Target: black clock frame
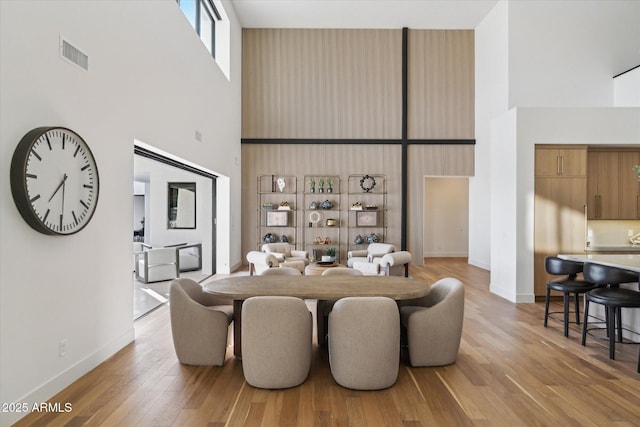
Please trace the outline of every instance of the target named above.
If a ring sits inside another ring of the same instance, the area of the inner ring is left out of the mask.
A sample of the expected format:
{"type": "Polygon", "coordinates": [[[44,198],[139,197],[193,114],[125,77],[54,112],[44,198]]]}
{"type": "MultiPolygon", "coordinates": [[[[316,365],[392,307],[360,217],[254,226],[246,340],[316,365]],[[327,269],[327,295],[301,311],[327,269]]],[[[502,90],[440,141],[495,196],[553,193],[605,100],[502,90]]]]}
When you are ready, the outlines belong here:
{"type": "Polygon", "coordinates": [[[46,126],[32,129],[23,136],[14,151],[10,168],[10,182],[11,190],[14,202],[18,210],[25,221],[31,228],[43,234],[50,235],[67,236],[77,233],[86,227],[91,220],[96,210],[99,197],[99,176],[97,163],[94,156],[85,140],[74,131],[68,128],[59,126],[46,126]],[[73,134],[78,139],[83,142],[88,152],[94,160],[96,177],[94,209],[90,213],[88,217],[82,226],[70,233],[60,233],[47,227],[40,219],[35,211],[29,199],[27,185],[27,162],[33,146],[42,135],[54,129],[59,129],[73,134]]]}

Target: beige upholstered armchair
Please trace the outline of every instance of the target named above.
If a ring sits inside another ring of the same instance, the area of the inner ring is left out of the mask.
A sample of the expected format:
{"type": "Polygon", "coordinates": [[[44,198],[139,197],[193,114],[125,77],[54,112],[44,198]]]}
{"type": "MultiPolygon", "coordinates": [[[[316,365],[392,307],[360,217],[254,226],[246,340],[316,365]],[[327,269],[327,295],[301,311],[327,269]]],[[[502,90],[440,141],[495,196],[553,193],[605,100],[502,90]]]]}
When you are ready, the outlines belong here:
{"type": "Polygon", "coordinates": [[[329,358],[331,373],[338,384],[348,388],[362,390],[375,390],[390,387],[396,382],[399,369],[400,343],[400,320],[396,302],[390,298],[378,297],[346,297],[336,302],[329,316],[329,358]]]}
{"type": "Polygon", "coordinates": [[[284,296],[258,296],[245,300],[242,307],[242,367],[246,382],[255,387],[273,389],[294,387],[304,382],[310,371],[312,351],[312,315],[302,299],[284,296]]]}
{"type": "Polygon", "coordinates": [[[295,261],[302,261],[305,265],[309,265],[309,255],[307,251],[293,249],[291,245],[285,242],[286,243],[266,243],[262,245],[262,251],[266,253],[271,254],[276,258],[279,263],[295,261]]]}
{"type": "Polygon", "coordinates": [[[435,283],[424,297],[403,302],[400,311],[402,325],[406,328],[409,357],[412,366],[439,366],[454,363],[458,354],[461,338],[464,314],[464,286],[460,281],[454,278],[444,278],[435,283]]]}
{"type": "Polygon", "coordinates": [[[390,253],[395,252],[396,249],[394,245],[385,243],[370,243],[367,249],[361,250],[353,250],[348,252],[347,266],[353,268],[355,262],[373,262],[373,259],[380,258],[386,254],[390,253]]]}
{"type": "Polygon", "coordinates": [[[291,276],[301,276],[302,274],[298,269],[291,267],[280,267],[276,268],[268,269],[264,271],[259,275],[270,275],[291,276]]]}
{"type": "Polygon", "coordinates": [[[190,279],[182,278],[172,281],[170,288],[170,309],[171,327],[175,351],[180,362],[189,365],[213,365],[220,366],[224,364],[227,344],[228,330],[233,317],[232,301],[204,293],[200,284],[190,279]]]}

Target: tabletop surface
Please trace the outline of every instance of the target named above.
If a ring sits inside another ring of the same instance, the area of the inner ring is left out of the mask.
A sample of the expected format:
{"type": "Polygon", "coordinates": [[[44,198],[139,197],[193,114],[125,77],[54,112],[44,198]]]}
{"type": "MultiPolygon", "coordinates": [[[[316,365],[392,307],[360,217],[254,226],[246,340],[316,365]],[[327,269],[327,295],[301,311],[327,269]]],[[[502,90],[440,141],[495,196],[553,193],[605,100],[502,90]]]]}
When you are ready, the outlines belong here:
{"type": "Polygon", "coordinates": [[[246,299],[253,296],[292,296],[301,298],[330,300],[353,296],[383,296],[398,300],[417,298],[424,296],[428,291],[430,286],[425,282],[416,279],[394,276],[354,276],[348,275],[314,276],[240,276],[225,278],[208,282],[203,287],[205,292],[234,299],[246,299]]]}
{"type": "Polygon", "coordinates": [[[569,260],[584,262],[590,262],[637,272],[640,272],[640,255],[636,254],[587,254],[583,253],[581,254],[560,254],[558,257],[569,260]]]}

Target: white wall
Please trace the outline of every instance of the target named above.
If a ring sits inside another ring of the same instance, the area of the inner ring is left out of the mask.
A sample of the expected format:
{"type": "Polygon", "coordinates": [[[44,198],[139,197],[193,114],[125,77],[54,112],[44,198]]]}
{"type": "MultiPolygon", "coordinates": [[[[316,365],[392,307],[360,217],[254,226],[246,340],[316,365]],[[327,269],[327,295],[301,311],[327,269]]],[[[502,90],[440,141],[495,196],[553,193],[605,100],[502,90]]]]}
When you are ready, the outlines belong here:
{"type": "Polygon", "coordinates": [[[491,269],[491,199],[492,195],[491,180],[492,163],[491,152],[491,120],[507,111],[508,107],[508,3],[503,1],[498,3],[475,30],[475,134],[476,138],[475,155],[475,176],[469,179],[469,263],[485,269],[491,269]]]}
{"type": "MultiPolygon", "coordinates": [[[[43,402],[134,339],[130,266],[133,165],[133,144],[135,137],[224,175],[226,200],[218,204],[230,224],[226,231],[231,245],[222,262],[229,268],[240,263],[240,226],[230,212],[240,212],[240,64],[241,32],[231,6],[225,3],[231,22],[231,79],[227,80],[193,31],[174,0],[125,2],[87,1],[0,1],[0,170],[0,271],[0,402],[43,402]],[[66,237],[45,236],[30,229],[17,212],[10,193],[8,172],[12,153],[21,137],[30,129],[45,125],[69,126],[86,139],[97,159],[101,182],[97,210],[90,224],[78,234],[66,237]],[[89,72],[59,59],[58,46],[61,34],[89,55],[89,72]],[[67,339],[67,356],[59,357],[59,341],[67,339]],[[195,130],[202,133],[202,142],[195,141],[195,130]]],[[[22,415],[1,413],[0,425],[7,425],[22,415]]]]}
{"type": "Polygon", "coordinates": [[[621,107],[640,107],[640,65],[638,67],[614,78],[614,106],[621,107]]]}
{"type": "Polygon", "coordinates": [[[509,2],[509,107],[596,107],[613,105],[613,76],[640,64],[640,1],[616,0],[595,1],[587,0],[518,0],[509,2]]]}

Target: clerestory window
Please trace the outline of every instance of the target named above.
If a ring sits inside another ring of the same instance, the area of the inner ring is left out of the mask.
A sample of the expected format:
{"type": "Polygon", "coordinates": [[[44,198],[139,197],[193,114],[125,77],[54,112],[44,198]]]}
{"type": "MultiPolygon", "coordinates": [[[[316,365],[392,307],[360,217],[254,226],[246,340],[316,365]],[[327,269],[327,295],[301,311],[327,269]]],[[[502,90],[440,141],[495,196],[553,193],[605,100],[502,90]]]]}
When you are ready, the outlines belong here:
{"type": "Polygon", "coordinates": [[[216,22],[222,20],[221,16],[212,0],[177,0],[178,4],[185,15],[208,50],[215,59],[216,56],[216,22]]]}

